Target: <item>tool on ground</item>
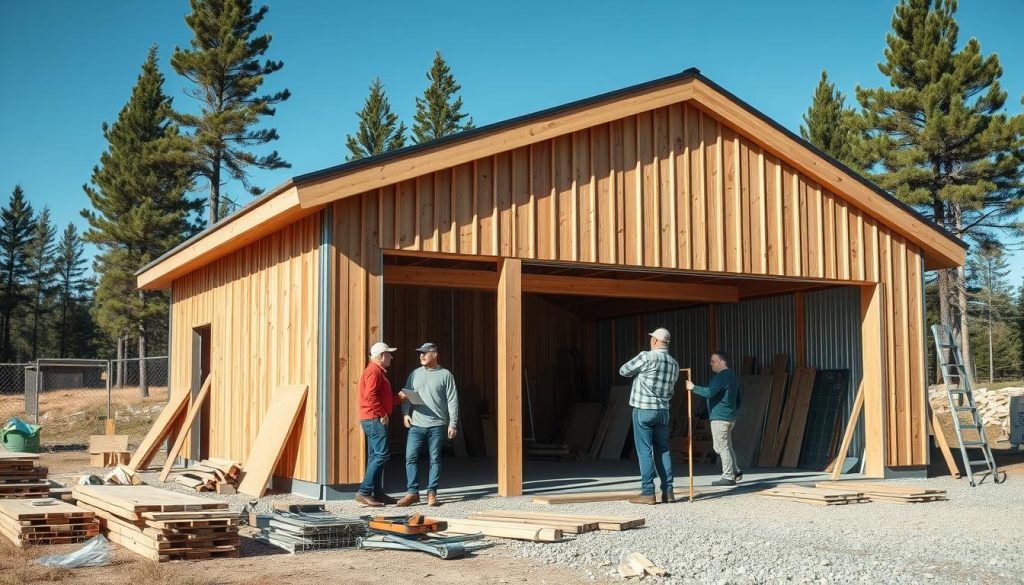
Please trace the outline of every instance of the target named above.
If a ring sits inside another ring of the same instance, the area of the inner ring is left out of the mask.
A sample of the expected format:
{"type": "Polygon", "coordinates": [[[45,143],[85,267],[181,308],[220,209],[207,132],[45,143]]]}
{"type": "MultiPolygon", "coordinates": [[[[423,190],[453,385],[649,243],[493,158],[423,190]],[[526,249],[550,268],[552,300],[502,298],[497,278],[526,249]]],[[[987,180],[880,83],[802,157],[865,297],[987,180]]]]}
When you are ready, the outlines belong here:
{"type": "Polygon", "coordinates": [[[447,528],[447,522],[434,520],[419,514],[407,516],[395,516],[387,517],[383,516],[373,517],[368,523],[369,529],[382,533],[400,535],[420,535],[432,532],[440,532],[447,528]]]}
{"type": "Polygon", "coordinates": [[[361,549],[407,550],[423,552],[445,560],[461,558],[467,553],[491,547],[494,543],[472,542],[479,539],[483,536],[477,534],[436,539],[418,540],[414,538],[400,536],[392,534],[379,534],[372,536],[358,539],[357,547],[361,549]]]}
{"type": "MultiPolygon", "coordinates": [[[[1003,483],[1007,474],[997,469],[986,434],[983,421],[979,415],[969,380],[966,373],[959,343],[949,326],[937,324],[931,327],[945,388],[965,470],[972,487],[982,483],[987,476],[992,476],[994,483],[1003,483]],[[971,459],[966,449],[976,449],[982,451],[982,459],[971,459]],[[964,430],[977,434],[977,438],[964,438],[964,430]],[[976,482],[974,470],[981,466],[980,477],[976,482]],[[961,419],[961,412],[969,415],[970,423],[961,419]]],[[[935,433],[941,433],[942,429],[935,429],[935,433]]]]}

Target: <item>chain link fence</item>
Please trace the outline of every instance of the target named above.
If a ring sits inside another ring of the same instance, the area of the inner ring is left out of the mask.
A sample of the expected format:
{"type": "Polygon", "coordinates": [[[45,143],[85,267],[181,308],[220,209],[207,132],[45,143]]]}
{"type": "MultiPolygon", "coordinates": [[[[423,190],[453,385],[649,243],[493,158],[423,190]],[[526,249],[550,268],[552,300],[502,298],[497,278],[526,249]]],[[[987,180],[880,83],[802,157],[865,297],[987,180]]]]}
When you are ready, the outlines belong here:
{"type": "Polygon", "coordinates": [[[0,426],[14,416],[41,426],[40,437],[43,448],[54,450],[84,450],[88,444],[88,436],[95,434],[104,434],[108,420],[112,420],[117,434],[129,435],[130,444],[138,445],[168,400],[169,363],[167,356],[118,360],[40,359],[34,362],[0,364],[0,426]]]}

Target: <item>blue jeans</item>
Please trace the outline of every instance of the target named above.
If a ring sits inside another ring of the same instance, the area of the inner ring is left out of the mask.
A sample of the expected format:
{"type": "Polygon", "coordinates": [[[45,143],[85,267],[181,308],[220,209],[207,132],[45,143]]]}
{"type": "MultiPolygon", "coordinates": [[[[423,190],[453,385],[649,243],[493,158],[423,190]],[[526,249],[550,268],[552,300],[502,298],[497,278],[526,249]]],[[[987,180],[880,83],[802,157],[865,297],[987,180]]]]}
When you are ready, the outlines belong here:
{"type": "Polygon", "coordinates": [[[649,496],[655,494],[654,483],[655,471],[660,479],[662,492],[671,492],[673,488],[673,477],[671,455],[669,449],[670,418],[668,409],[642,409],[634,408],[632,416],[634,440],[640,466],[641,480],[641,495],[649,496]]]}
{"type": "Polygon", "coordinates": [[[418,458],[425,442],[428,446],[430,465],[428,479],[427,492],[436,492],[438,487],[441,468],[441,458],[443,442],[446,436],[447,426],[443,425],[431,427],[421,427],[413,426],[409,428],[406,450],[406,462],[407,486],[409,494],[418,494],[418,458]]]}
{"type": "Polygon", "coordinates": [[[387,427],[378,419],[369,419],[360,421],[367,443],[367,465],[364,478],[358,490],[358,494],[365,496],[376,496],[384,494],[383,481],[385,463],[389,458],[388,434],[387,427]]]}

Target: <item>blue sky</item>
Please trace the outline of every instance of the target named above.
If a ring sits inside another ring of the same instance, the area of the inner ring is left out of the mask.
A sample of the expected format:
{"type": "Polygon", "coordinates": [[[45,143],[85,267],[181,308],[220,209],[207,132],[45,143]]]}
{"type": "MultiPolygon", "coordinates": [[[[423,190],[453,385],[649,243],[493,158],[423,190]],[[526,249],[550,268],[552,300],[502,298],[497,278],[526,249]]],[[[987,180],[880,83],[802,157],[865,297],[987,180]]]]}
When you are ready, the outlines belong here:
{"type": "MultiPolygon", "coordinates": [[[[850,98],[856,85],[872,87],[886,83],[877,69],[896,0],[749,2],[726,3],[683,0],[664,2],[414,2],[362,3],[270,0],[270,10],[259,31],[274,35],[268,57],[284,61],[284,69],[268,78],[268,92],[287,87],[293,95],[270,121],[282,137],[274,146],[293,168],[253,174],[255,183],[269,189],[292,176],[344,162],[346,134],[353,132],[371,78],[381,77],[396,113],[410,126],[416,97],[423,91],[434,50],[440,48],[462,86],[465,107],[478,126],[696,67],[705,75],[796,132],[823,67],[850,98]]],[[[190,11],[187,0],[140,1],[0,0],[0,195],[4,202],[19,182],[36,208],[48,205],[61,227],[71,220],[84,229],[78,211],[88,204],[82,189],[105,146],[100,124],[112,121],[129,96],[149,46],[157,43],[168,92],[179,109],[193,109],[195,104],[183,91],[187,84],[170,69],[169,58],[175,46],[186,47],[192,35],[182,19],[190,11]]],[[[1008,112],[1019,112],[1024,83],[1023,1],[1017,0],[962,1],[958,15],[962,42],[972,36],[979,38],[984,53],[998,52],[1005,72],[1001,83],[1009,91],[1008,112]]],[[[1017,252],[1011,260],[1015,286],[1024,278],[1024,254],[1017,252]]],[[[238,187],[229,187],[229,193],[244,204],[249,198],[238,187]]]]}

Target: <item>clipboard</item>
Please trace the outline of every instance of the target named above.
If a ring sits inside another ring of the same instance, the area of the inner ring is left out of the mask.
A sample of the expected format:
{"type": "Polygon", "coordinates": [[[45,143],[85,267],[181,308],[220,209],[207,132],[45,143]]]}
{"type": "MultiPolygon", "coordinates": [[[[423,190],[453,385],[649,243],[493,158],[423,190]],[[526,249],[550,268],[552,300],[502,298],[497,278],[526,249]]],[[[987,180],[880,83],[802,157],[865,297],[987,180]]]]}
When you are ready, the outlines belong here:
{"type": "Polygon", "coordinates": [[[408,389],[403,389],[402,391],[405,395],[406,399],[413,405],[423,405],[425,404],[421,396],[415,391],[408,389]]]}

